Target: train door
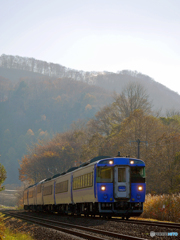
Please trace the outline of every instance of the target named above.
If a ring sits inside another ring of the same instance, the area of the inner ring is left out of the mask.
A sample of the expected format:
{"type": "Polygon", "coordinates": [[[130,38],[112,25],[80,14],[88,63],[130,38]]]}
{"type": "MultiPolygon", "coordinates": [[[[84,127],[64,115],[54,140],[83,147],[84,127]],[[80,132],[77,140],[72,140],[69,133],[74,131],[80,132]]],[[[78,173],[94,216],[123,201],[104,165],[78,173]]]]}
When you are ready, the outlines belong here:
{"type": "Polygon", "coordinates": [[[114,198],[117,199],[125,199],[130,198],[130,170],[129,166],[115,166],[114,169],[114,198]]]}

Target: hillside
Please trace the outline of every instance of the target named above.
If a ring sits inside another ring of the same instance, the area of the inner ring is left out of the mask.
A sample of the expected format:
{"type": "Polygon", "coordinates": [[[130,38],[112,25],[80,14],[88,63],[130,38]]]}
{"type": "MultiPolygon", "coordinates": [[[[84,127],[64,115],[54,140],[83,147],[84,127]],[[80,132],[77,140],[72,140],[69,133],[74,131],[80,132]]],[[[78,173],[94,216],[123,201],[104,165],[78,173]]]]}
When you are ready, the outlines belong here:
{"type": "Polygon", "coordinates": [[[51,138],[56,132],[64,132],[68,130],[73,122],[74,121],[82,120],[86,121],[94,116],[101,106],[103,106],[111,101],[110,94],[99,87],[91,86],[86,83],[64,78],[60,79],[56,79],[44,76],[43,78],[30,78],[26,77],[22,78],[20,82],[14,85],[10,80],[0,77],[1,100],[0,103],[0,148],[1,162],[6,168],[8,176],[6,183],[18,183],[18,170],[19,164],[18,162],[27,151],[27,147],[40,140],[51,138]]]}
{"type": "Polygon", "coordinates": [[[79,71],[67,68],[58,64],[49,63],[31,58],[24,58],[17,56],[12,56],[2,55],[0,59],[0,147],[1,163],[6,167],[8,174],[8,178],[6,183],[18,183],[18,170],[19,164],[18,162],[27,151],[27,146],[37,142],[37,141],[50,138],[57,132],[66,132],[74,121],[83,120],[87,121],[94,116],[97,111],[102,107],[112,102],[113,91],[120,92],[127,83],[135,81],[141,83],[147,90],[150,100],[152,100],[154,110],[162,109],[161,114],[165,114],[167,109],[172,109],[180,111],[180,95],[172,91],[161,84],[158,83],[148,76],[136,72],[128,71],[122,71],[118,73],[102,72],[89,72],[79,71]]]}
{"type": "Polygon", "coordinates": [[[117,73],[105,72],[98,72],[90,71],[92,72],[79,71],[65,67],[59,64],[50,63],[32,58],[28,58],[16,56],[4,55],[0,55],[0,76],[9,79],[14,83],[18,82],[21,78],[27,77],[39,79],[45,75],[46,77],[63,78],[68,78],[73,79],[77,81],[82,81],[87,83],[91,85],[95,85],[111,91],[115,91],[118,93],[120,93],[125,85],[129,82],[133,82],[135,81],[140,83],[144,86],[148,93],[149,97],[153,104],[153,109],[156,111],[161,109],[161,114],[166,114],[166,110],[173,109],[180,112],[180,95],[161,84],[157,82],[150,77],[146,75],[128,70],[124,70],[117,73]]]}
{"type": "Polygon", "coordinates": [[[120,93],[126,85],[127,83],[132,82],[137,82],[141,84],[146,89],[149,96],[149,98],[152,102],[153,106],[153,110],[157,111],[161,109],[161,113],[162,115],[166,114],[166,111],[169,110],[174,109],[172,110],[180,111],[180,95],[177,93],[169,89],[163,85],[155,81],[151,78],[148,76],[144,75],[140,73],[129,71],[125,70],[127,71],[122,71],[116,74],[117,73],[100,74],[97,76],[92,78],[95,85],[99,86],[103,86],[103,88],[120,93]]]}

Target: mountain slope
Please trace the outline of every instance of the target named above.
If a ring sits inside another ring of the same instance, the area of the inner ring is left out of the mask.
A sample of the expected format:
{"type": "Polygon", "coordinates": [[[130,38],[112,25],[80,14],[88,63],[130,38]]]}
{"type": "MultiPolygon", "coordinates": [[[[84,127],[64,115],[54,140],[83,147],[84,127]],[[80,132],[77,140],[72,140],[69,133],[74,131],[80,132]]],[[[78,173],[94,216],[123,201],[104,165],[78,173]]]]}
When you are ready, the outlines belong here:
{"type": "Polygon", "coordinates": [[[154,111],[155,110],[157,110],[161,109],[161,114],[166,114],[166,110],[170,110],[173,109],[177,111],[180,111],[180,95],[177,93],[169,89],[163,85],[155,81],[151,78],[148,76],[144,75],[140,73],[129,71],[122,71],[118,73],[99,74],[98,76],[97,76],[93,78],[92,82],[98,86],[103,86],[103,88],[120,93],[126,85],[127,84],[131,82],[137,82],[141,84],[146,89],[148,94],[149,94],[149,98],[152,102],[154,111]]]}
{"type": "Polygon", "coordinates": [[[162,108],[162,113],[169,109],[174,109],[179,110],[180,102],[180,95],[170,90],[161,84],[157,83],[151,78],[145,75],[136,72],[128,71],[122,71],[118,73],[103,72],[86,72],[69,69],[60,65],[27,58],[2,55],[0,59],[0,148],[1,162],[6,168],[8,175],[6,183],[18,183],[18,161],[23,155],[27,153],[27,146],[37,142],[39,140],[50,138],[57,132],[63,132],[68,130],[73,121],[80,119],[86,121],[94,116],[97,111],[102,107],[112,102],[113,91],[120,92],[127,83],[135,81],[140,83],[146,88],[155,110],[162,108]]]}
{"type": "Polygon", "coordinates": [[[91,86],[86,83],[65,78],[59,79],[55,79],[44,76],[44,78],[30,78],[24,77],[18,84],[13,85],[10,80],[0,77],[0,86],[2,97],[0,104],[0,148],[1,162],[6,168],[8,177],[5,183],[18,183],[18,170],[19,164],[18,162],[27,151],[27,146],[30,146],[40,140],[44,140],[50,138],[57,132],[64,132],[68,130],[73,122],[80,120],[86,121],[94,116],[100,107],[111,102],[110,95],[108,92],[96,86],[91,86]]]}
{"type": "Polygon", "coordinates": [[[180,111],[180,95],[161,84],[153,80],[153,79],[146,75],[136,72],[125,70],[118,73],[104,72],[91,72],[79,71],[65,67],[59,64],[50,63],[32,58],[26,58],[17,56],[5,55],[0,55],[0,76],[10,79],[14,83],[21,79],[25,77],[36,78],[40,78],[45,75],[46,77],[63,78],[69,78],[73,79],[77,81],[82,81],[91,84],[99,86],[108,90],[115,91],[118,93],[120,93],[125,85],[130,82],[134,82],[135,81],[140,83],[146,88],[150,98],[153,104],[153,109],[156,110],[162,109],[161,113],[165,114],[167,109],[172,109],[180,111]]]}

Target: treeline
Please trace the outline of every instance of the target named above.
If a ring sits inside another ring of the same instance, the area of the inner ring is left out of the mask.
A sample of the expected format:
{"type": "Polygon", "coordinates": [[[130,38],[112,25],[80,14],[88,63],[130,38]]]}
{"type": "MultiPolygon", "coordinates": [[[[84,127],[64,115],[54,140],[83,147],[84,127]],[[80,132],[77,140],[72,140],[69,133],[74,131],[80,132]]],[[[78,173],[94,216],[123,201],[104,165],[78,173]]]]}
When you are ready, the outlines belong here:
{"type": "Polygon", "coordinates": [[[80,81],[84,81],[92,75],[93,75],[93,72],[88,72],[80,71],[68,68],[61,65],[60,64],[50,63],[32,58],[16,56],[8,55],[4,54],[0,56],[0,66],[4,68],[12,69],[16,69],[20,70],[33,72],[42,74],[47,75],[51,77],[68,78],[76,79],[76,80],[80,81]]]}
{"type": "Polygon", "coordinates": [[[27,71],[41,74],[46,75],[51,77],[66,78],[74,79],[78,81],[84,81],[90,84],[94,84],[111,90],[116,90],[120,88],[120,92],[122,90],[122,86],[124,86],[128,83],[134,81],[145,81],[152,84],[154,80],[147,76],[140,73],[136,71],[124,70],[120,71],[116,74],[111,72],[106,71],[100,72],[90,71],[92,72],[79,71],[74,69],[68,68],[59,64],[51,63],[45,61],[39,60],[32,58],[17,56],[1,54],[0,59],[0,67],[7,69],[15,69],[25,71],[27,75],[27,71]]]}
{"type": "Polygon", "coordinates": [[[43,139],[52,138],[52,136],[58,132],[64,132],[68,130],[73,121],[77,121],[79,119],[83,119],[86,121],[94,116],[101,106],[111,101],[110,94],[106,91],[79,81],[63,78],[59,79],[55,78],[46,78],[46,77],[38,79],[24,78],[14,85],[12,82],[0,77],[0,148],[1,162],[5,167],[7,171],[7,178],[6,183],[17,183],[19,178],[18,173],[18,169],[19,165],[18,161],[27,151],[27,147],[43,139]]]}
{"type": "Polygon", "coordinates": [[[137,140],[141,140],[140,149],[140,158],[145,161],[146,165],[147,183],[147,192],[155,193],[161,193],[178,192],[180,188],[180,152],[179,148],[180,144],[180,116],[176,115],[162,118],[151,111],[151,106],[146,92],[141,85],[135,83],[127,86],[120,95],[114,95],[114,102],[106,106],[96,113],[95,117],[86,124],[78,122],[72,126],[72,129],[63,133],[59,133],[50,140],[46,142],[42,142],[35,145],[30,149],[28,154],[23,157],[21,163],[19,171],[20,175],[20,180],[33,183],[41,180],[45,178],[50,177],[58,172],[63,172],[71,167],[80,165],[81,163],[99,155],[116,156],[119,150],[122,156],[126,156],[137,157],[137,140]]]}
{"type": "MultiPolygon", "coordinates": [[[[151,100],[153,100],[153,110],[157,109],[161,109],[161,113],[165,114],[167,109],[173,109],[173,107],[175,111],[180,111],[179,104],[180,99],[180,95],[171,90],[159,83],[154,80],[150,77],[136,71],[127,70],[123,70],[116,73],[106,71],[100,72],[91,71],[91,72],[80,71],[68,68],[61,65],[60,64],[50,63],[32,58],[16,56],[6,55],[4,54],[0,56],[0,77],[12,80],[14,82],[25,77],[37,78],[38,77],[43,79],[44,77],[48,78],[68,78],[73,79],[77,81],[85,82],[91,85],[99,86],[109,91],[115,91],[120,94],[127,83],[137,82],[144,86],[147,90],[151,100]]],[[[0,94],[1,97],[1,91],[0,94]]]]}

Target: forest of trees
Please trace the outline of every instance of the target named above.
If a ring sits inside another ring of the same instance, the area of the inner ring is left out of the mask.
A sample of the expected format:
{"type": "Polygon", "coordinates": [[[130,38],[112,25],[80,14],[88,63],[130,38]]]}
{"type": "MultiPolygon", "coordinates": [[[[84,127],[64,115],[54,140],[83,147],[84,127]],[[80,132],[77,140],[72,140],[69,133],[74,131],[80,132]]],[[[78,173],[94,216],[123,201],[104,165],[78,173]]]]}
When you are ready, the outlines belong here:
{"type": "Polygon", "coordinates": [[[179,141],[179,108],[180,96],[147,76],[137,72],[126,70],[117,73],[103,72],[86,72],[69,69],[61,65],[24,57],[5,55],[0,55],[0,148],[1,162],[7,170],[7,179],[5,183],[18,183],[19,175],[18,170],[20,162],[20,179],[32,182],[51,176],[50,172],[54,173],[64,171],[71,167],[98,155],[108,155],[115,156],[119,150],[124,155],[137,156],[137,143],[132,141],[141,140],[140,153],[147,166],[147,173],[148,191],[164,192],[175,191],[179,188],[179,151],[178,147],[179,141]],[[155,178],[164,183],[160,185],[155,184],[155,178]],[[73,127],[69,129],[74,121],[73,127]],[[41,173],[38,166],[41,166],[41,173]],[[144,142],[148,142],[148,147],[144,142]]]}
{"type": "Polygon", "coordinates": [[[29,58],[17,56],[7,55],[4,54],[0,56],[0,66],[4,68],[11,69],[16,69],[21,70],[38,73],[46,75],[52,77],[64,78],[64,77],[83,81],[87,81],[89,77],[94,75],[94,72],[88,72],[80,71],[68,68],[65,67],[59,64],[49,63],[45,61],[37,60],[33,58],[29,58]]]}
{"type": "Polygon", "coordinates": [[[80,71],[68,68],[61,65],[60,64],[50,63],[32,58],[8,55],[4,54],[0,56],[0,76],[17,82],[23,77],[40,78],[46,77],[46,79],[59,78],[66,78],[88,83],[88,84],[98,86],[105,89],[109,91],[115,91],[119,94],[128,83],[137,82],[146,88],[151,100],[153,101],[153,110],[161,109],[162,114],[165,114],[167,109],[172,109],[180,111],[179,103],[180,101],[180,95],[169,89],[148,76],[138,72],[137,71],[123,70],[116,73],[104,71],[102,72],[96,72],[92,71],[90,72],[80,71]]]}
{"type": "Polygon", "coordinates": [[[56,134],[53,138],[48,141],[42,141],[32,146],[27,154],[22,158],[19,171],[21,181],[26,181],[33,183],[41,180],[59,172],[63,172],[67,170],[71,167],[80,165],[81,163],[99,155],[115,156],[119,150],[122,156],[131,155],[129,156],[137,158],[137,139],[141,140],[140,151],[140,158],[145,161],[146,165],[147,185],[147,192],[155,193],[166,193],[179,192],[180,188],[180,115],[174,115],[167,117],[160,117],[151,111],[151,104],[145,91],[141,85],[135,83],[127,86],[121,94],[115,96],[113,103],[104,107],[96,113],[95,117],[89,120],[87,124],[79,122],[74,123],[71,129],[63,133],[56,134]]]}
{"type": "Polygon", "coordinates": [[[14,84],[12,82],[0,77],[0,137],[0,148],[1,162],[5,167],[7,171],[7,178],[6,183],[17,183],[19,177],[18,170],[19,164],[18,162],[27,151],[28,146],[41,140],[50,138],[58,132],[64,132],[69,129],[73,121],[77,121],[79,119],[83,119],[86,121],[93,116],[99,109],[103,105],[110,102],[110,94],[100,88],[95,86],[91,86],[86,83],[64,78],[58,79],[52,79],[46,78],[40,79],[22,78],[18,83],[14,84]]]}

